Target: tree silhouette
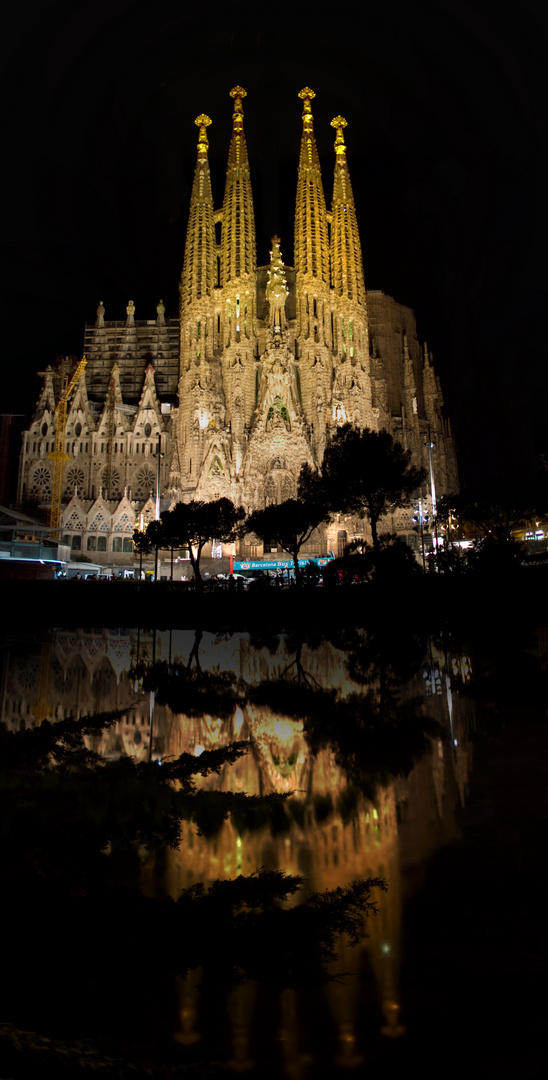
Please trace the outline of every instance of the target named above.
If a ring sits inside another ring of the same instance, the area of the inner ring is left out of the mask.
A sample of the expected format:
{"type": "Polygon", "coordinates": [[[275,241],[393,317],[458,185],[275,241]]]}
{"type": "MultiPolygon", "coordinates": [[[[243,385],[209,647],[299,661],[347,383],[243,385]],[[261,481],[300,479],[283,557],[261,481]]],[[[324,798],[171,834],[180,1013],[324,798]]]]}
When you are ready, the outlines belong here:
{"type": "Polygon", "coordinates": [[[206,502],[195,500],[188,503],[178,502],[173,510],[165,511],[161,514],[159,522],[151,522],[147,531],[152,535],[154,543],[161,547],[172,548],[179,545],[187,547],[197,587],[202,588],[203,582],[200,571],[200,560],[205,544],[214,538],[228,543],[238,535],[241,523],[245,517],[244,508],[238,508],[227,498],[206,502]]]}
{"type": "MultiPolygon", "coordinates": [[[[415,762],[430,748],[430,738],[441,734],[437,722],[423,713],[423,699],[408,693],[406,685],[418,671],[425,655],[426,643],[424,636],[407,626],[397,627],[387,620],[371,631],[333,630],[328,638],[336,648],[344,652],[346,671],[359,688],[343,696],[333,689],[319,686],[304,666],[302,656],[304,639],[298,635],[293,642],[295,658],[278,677],[248,688],[248,697],[251,702],[268,706],[275,714],[302,721],[307,743],[313,756],[329,746],[346,778],[347,784],[345,798],[349,814],[359,794],[374,799],[379,786],[386,786],[396,775],[407,776],[415,762]]],[[[325,816],[333,810],[332,803],[319,808],[325,816]]]]}
{"type": "Polygon", "coordinates": [[[245,525],[246,532],[253,533],[262,539],[274,539],[293,559],[296,582],[300,586],[302,578],[298,560],[301,548],[307,542],[318,525],[329,516],[329,510],[324,501],[316,497],[310,497],[302,500],[290,499],[254,512],[247,518],[245,525]]]}
{"type": "Polygon", "coordinates": [[[375,432],[369,429],[360,430],[347,424],[338,428],[325,450],[320,472],[327,502],[332,512],[340,512],[362,516],[367,513],[370,524],[375,555],[379,556],[381,548],[378,532],[378,523],[381,516],[393,508],[405,505],[424,481],[426,471],[413,465],[411,452],[406,450],[386,431],[375,432]]]}
{"type": "MultiPolygon", "coordinates": [[[[179,847],[181,822],[190,820],[199,834],[213,836],[229,816],[240,832],[270,826],[275,831],[288,828],[287,795],[249,796],[237,791],[205,790],[197,780],[225,770],[251,749],[248,741],[156,762],[137,761],[131,757],[105,758],[90,747],[127,709],[92,717],[70,718],[16,733],[0,730],[1,883],[4,915],[17,951],[4,956],[4,978],[0,992],[2,1015],[27,1029],[36,1024],[59,1035],[119,1034],[125,1003],[165,993],[166,980],[200,966],[226,988],[251,977],[277,987],[309,985],[330,977],[325,966],[333,959],[337,934],[345,933],[356,942],[365,932],[363,916],[375,911],[371,890],[386,888],[382,879],[359,880],[330,892],[308,892],[295,910],[282,903],[304,887],[303,877],[259,869],[235,879],[191,886],[173,900],[160,889],[152,895],[141,888],[141,852],[161,862],[164,849],[179,847]],[[159,928],[168,948],[148,947],[147,927],[159,928]]],[[[169,699],[184,712],[197,715],[206,708],[216,715],[232,713],[241,691],[237,678],[214,677],[199,666],[199,634],[184,675],[177,667],[158,666],[150,675],[159,697],[169,699]]]]}
{"type": "Polygon", "coordinates": [[[154,545],[152,535],[148,533],[148,530],[140,530],[136,528],[134,530],[132,538],[134,549],[139,555],[139,580],[141,580],[142,574],[142,568],[143,556],[150,553],[154,545]]]}

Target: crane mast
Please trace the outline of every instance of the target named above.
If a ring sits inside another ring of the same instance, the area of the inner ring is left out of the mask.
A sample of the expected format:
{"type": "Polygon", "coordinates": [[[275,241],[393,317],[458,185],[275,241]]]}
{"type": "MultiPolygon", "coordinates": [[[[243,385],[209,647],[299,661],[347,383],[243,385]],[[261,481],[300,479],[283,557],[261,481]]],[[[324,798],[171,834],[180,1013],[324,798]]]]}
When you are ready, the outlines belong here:
{"type": "Polygon", "coordinates": [[[49,524],[51,529],[58,531],[60,526],[62,493],[63,469],[64,463],[69,460],[69,456],[64,449],[64,445],[69,398],[75,386],[79,380],[87,364],[85,356],[83,356],[70,380],[64,375],[60,398],[56,407],[54,416],[55,422],[55,449],[48,456],[53,462],[53,472],[52,495],[49,524]]]}
{"type": "Polygon", "coordinates": [[[107,401],[107,461],[105,481],[106,495],[106,499],[112,499],[112,494],[113,450],[113,442],[116,432],[116,388],[115,375],[118,371],[118,365],[114,364],[109,386],[107,401]]]}

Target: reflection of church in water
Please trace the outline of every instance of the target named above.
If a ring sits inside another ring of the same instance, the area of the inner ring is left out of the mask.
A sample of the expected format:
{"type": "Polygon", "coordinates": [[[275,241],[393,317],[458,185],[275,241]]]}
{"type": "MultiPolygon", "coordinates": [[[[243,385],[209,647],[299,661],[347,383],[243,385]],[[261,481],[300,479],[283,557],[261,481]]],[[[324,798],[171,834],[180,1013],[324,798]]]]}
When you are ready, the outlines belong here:
{"type": "MultiPolygon", "coordinates": [[[[265,867],[303,875],[311,888],[322,890],[345,885],[355,878],[380,877],[387,879],[388,894],[378,894],[379,916],[368,919],[368,937],[358,948],[343,948],[335,969],[351,973],[348,978],[317,991],[338,1044],[338,1061],[357,1062],[363,1049],[364,1029],[373,1016],[384,1035],[400,1035],[399,965],[402,930],[402,882],[438,847],[456,837],[456,810],[464,801],[468,775],[469,704],[455,688],[466,674],[466,658],[453,658],[449,672],[437,652],[404,693],[421,696],[420,709],[441,723],[445,735],[431,741],[431,752],[418,762],[406,779],[396,778],[371,799],[361,798],[349,814],[339,798],[347,783],[330,749],[311,757],[300,722],[275,715],[268,707],[242,704],[227,721],[211,715],[191,719],[157,703],[135,685],[132,667],[137,659],[187,663],[196,640],[192,631],[157,632],[155,641],[148,632],[101,630],[59,630],[38,648],[13,647],[5,662],[2,689],[2,719],[12,731],[34,724],[36,716],[86,715],[115,708],[127,710],[121,722],[103,735],[99,748],[107,757],[128,754],[140,760],[200,752],[243,739],[253,739],[253,749],[230,767],[201,781],[204,788],[250,793],[293,792],[300,808],[286,831],[274,837],[267,826],[240,836],[229,819],[212,839],[199,836],[191,822],[182,824],[180,847],[159,870],[153,858],[143,866],[144,890],[167,887],[172,896],[195,882],[230,878],[265,867]],[[371,998],[366,1011],[363,1001],[365,985],[371,998]]],[[[246,634],[218,638],[204,633],[199,652],[202,670],[229,671],[253,685],[294,673],[295,655],[282,636],[275,651],[252,646],[246,634]]],[[[300,659],[304,672],[321,686],[335,689],[344,697],[358,688],[347,675],[344,654],[325,641],[314,650],[303,647],[300,659]]],[[[229,1002],[233,1063],[246,1064],[252,1055],[252,1026],[260,990],[250,984],[239,988],[229,1002]]],[[[275,1033],[288,1063],[299,1058],[304,1022],[299,1012],[299,995],[287,990],[281,995],[275,1033]]],[[[200,993],[192,976],[181,988],[180,1041],[190,1043],[199,1039],[204,1019],[200,993]]]]}
{"type": "MultiPolygon", "coordinates": [[[[284,264],[282,250],[289,242],[274,236],[269,265],[258,267],[251,179],[243,122],[243,87],[233,88],[234,112],[222,208],[215,211],[208,158],[208,116],[197,117],[199,135],[180,290],[179,318],[169,317],[161,300],[154,318],[139,318],[131,300],[123,320],[107,320],[101,301],[95,325],[86,328],[84,346],[87,362],[70,402],[66,426],[62,524],[64,542],[102,562],[131,561],[133,527],[154,518],[158,474],[162,509],[179,500],[228,498],[248,511],[295,496],[301,465],[319,465],[330,433],[343,422],[376,430],[386,428],[411,451],[416,465],[428,466],[428,443],[434,443],[435,483],[439,494],[458,489],[454,445],[430,351],[419,341],[413,312],[381,291],[365,289],[360,239],[345,144],[346,119],[334,117],[335,163],[331,210],[327,208],[313,124],[311,89],[302,90],[303,118],[295,208],[294,267],[284,264]]],[[[45,507],[51,502],[56,421],[54,414],[65,372],[61,361],[56,371],[48,367],[30,427],[23,435],[18,501],[45,507]]],[[[408,514],[399,514],[390,524],[415,540],[408,514]]],[[[336,550],[338,529],[333,525],[326,544],[336,550]]]]}

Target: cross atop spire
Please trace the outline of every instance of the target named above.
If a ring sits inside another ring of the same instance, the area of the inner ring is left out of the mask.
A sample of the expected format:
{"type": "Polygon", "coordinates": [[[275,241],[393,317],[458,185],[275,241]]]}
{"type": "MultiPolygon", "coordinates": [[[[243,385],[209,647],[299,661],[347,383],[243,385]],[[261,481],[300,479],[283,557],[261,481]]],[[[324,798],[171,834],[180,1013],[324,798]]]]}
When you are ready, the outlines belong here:
{"type": "Polygon", "coordinates": [[[202,113],[196,118],[194,122],[199,128],[198,146],[197,147],[199,156],[206,155],[208,148],[207,127],[211,125],[212,121],[207,115],[202,113]]]}
{"type": "Polygon", "coordinates": [[[275,334],[279,334],[286,326],[285,308],[288,292],[285,270],[280,248],[280,238],[275,235],[272,239],[272,249],[270,253],[270,265],[267,275],[265,294],[270,306],[270,328],[275,334]]]}

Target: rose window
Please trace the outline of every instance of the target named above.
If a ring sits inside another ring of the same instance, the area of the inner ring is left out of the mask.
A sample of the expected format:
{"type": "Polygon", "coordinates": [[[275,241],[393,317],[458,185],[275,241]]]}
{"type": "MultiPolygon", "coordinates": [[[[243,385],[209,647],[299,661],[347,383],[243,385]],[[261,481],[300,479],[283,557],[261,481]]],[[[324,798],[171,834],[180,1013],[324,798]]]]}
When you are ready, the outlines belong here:
{"type": "Polygon", "coordinates": [[[32,658],[30,659],[21,661],[20,665],[17,671],[16,678],[20,690],[24,693],[30,691],[37,685],[40,665],[39,661],[32,658]]]}
{"type": "Polygon", "coordinates": [[[44,497],[51,494],[51,474],[47,465],[43,464],[38,466],[33,472],[31,482],[31,495],[38,497],[44,497]]]}
{"type": "Polygon", "coordinates": [[[84,490],[85,480],[84,472],[78,466],[71,466],[67,471],[64,491],[65,495],[70,496],[74,494],[76,489],[78,489],[78,493],[82,496],[84,490]]]}
{"type": "Polygon", "coordinates": [[[146,500],[155,489],[155,475],[151,468],[143,467],[138,471],[136,479],[136,485],[134,497],[139,500],[146,500]]]}
{"type": "Polygon", "coordinates": [[[109,480],[109,472],[108,468],[105,468],[102,473],[101,481],[103,489],[103,494],[106,499],[121,499],[122,495],[121,482],[120,472],[114,468],[110,470],[110,483],[109,480]]]}

